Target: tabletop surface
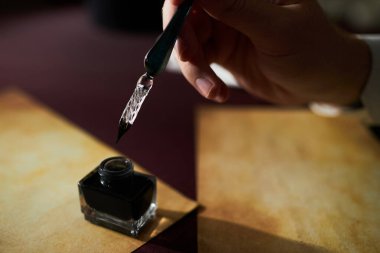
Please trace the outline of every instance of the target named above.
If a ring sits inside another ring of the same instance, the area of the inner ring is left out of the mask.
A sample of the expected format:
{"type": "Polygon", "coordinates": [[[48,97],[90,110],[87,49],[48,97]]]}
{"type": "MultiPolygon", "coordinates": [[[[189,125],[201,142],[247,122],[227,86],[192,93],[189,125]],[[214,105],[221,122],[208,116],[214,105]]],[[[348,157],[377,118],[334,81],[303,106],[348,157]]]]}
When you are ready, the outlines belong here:
{"type": "Polygon", "coordinates": [[[198,200],[205,208],[198,215],[198,252],[280,252],[284,253],[307,252],[317,253],[380,252],[380,222],[380,144],[357,115],[349,114],[329,118],[316,115],[305,109],[284,110],[273,108],[221,108],[213,106],[206,106],[199,109],[197,113],[197,182],[198,200]]]}
{"type": "MultiPolygon", "coordinates": [[[[98,165],[104,158],[117,156],[121,155],[81,129],[72,125],[50,110],[32,99],[18,90],[9,90],[0,93],[0,122],[8,122],[0,125],[0,160],[2,165],[0,171],[0,177],[2,181],[0,185],[0,204],[1,208],[0,217],[0,248],[3,252],[130,252],[140,247],[196,208],[197,203],[184,196],[157,178],[157,200],[158,206],[154,220],[146,224],[137,237],[132,237],[92,224],[84,219],[79,203],[83,206],[88,198],[85,193],[78,198],[78,182],[98,165]]],[[[134,161],[134,170],[145,173],[138,163],[134,161]]]]}
{"type": "MultiPolygon", "coordinates": [[[[79,5],[57,9],[42,11],[25,15],[4,17],[0,21],[0,89],[12,86],[20,88],[110,146],[129,156],[171,186],[190,198],[196,199],[194,120],[196,106],[212,103],[200,97],[181,75],[165,72],[159,76],[133,127],[119,144],[115,144],[119,117],[133,89],[138,78],[143,72],[143,58],[158,34],[151,34],[110,31],[96,26],[92,23],[87,10],[79,5]]],[[[197,248],[197,232],[196,213],[193,212],[141,248],[136,252],[195,252],[197,248]]],[[[240,90],[232,90],[230,99],[227,105],[251,105],[264,103],[240,90]]]]}

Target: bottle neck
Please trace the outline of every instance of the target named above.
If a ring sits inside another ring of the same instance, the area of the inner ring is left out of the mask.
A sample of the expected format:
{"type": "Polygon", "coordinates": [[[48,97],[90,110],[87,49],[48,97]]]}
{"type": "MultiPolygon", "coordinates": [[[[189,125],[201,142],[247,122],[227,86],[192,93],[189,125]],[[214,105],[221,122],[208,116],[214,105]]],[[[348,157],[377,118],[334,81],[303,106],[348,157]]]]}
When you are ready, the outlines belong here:
{"type": "Polygon", "coordinates": [[[100,181],[103,186],[107,187],[111,187],[121,185],[119,184],[126,185],[131,184],[133,176],[133,163],[128,159],[124,157],[112,157],[106,159],[102,161],[98,168],[98,173],[100,176],[100,181]]]}

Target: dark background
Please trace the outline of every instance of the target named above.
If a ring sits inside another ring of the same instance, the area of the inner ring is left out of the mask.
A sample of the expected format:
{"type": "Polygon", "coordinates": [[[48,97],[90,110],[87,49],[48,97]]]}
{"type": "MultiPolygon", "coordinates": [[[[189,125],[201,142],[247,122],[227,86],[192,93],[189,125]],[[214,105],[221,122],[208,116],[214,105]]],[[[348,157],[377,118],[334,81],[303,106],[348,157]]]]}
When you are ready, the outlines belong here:
{"type": "MultiPolygon", "coordinates": [[[[99,24],[105,25],[109,27],[138,32],[145,31],[159,31],[161,28],[160,24],[161,6],[165,0],[140,0],[136,1],[126,0],[32,0],[2,0],[0,3],[0,14],[24,13],[41,9],[52,8],[57,8],[68,5],[79,4],[86,6],[92,14],[93,19],[99,24]],[[146,13],[143,22],[135,20],[141,20],[142,12],[146,13]]],[[[330,18],[346,30],[358,33],[380,33],[380,1],[374,0],[318,0],[330,18]]]]}

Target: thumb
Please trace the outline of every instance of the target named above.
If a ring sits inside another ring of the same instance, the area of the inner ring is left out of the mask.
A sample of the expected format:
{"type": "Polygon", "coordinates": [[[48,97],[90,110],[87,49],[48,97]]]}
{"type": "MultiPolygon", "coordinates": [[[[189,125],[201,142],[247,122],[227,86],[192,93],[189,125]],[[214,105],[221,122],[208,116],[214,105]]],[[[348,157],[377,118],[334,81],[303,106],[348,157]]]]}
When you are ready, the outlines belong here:
{"type": "Polygon", "coordinates": [[[278,5],[271,3],[277,1],[255,0],[199,0],[200,4],[205,11],[211,16],[217,20],[230,26],[251,38],[257,36],[261,37],[265,35],[273,33],[273,29],[276,29],[276,24],[282,22],[278,19],[284,14],[282,8],[278,5]]]}

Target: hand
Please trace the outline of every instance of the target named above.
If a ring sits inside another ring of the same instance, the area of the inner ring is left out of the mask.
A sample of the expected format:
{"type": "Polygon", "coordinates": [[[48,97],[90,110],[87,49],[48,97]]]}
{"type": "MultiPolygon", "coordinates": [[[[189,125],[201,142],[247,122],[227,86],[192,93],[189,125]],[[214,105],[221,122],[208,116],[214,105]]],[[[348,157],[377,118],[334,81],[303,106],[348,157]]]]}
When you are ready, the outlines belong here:
{"type": "MultiPolygon", "coordinates": [[[[185,77],[204,97],[219,102],[224,102],[228,97],[228,88],[215,74],[209,66],[214,62],[220,64],[231,72],[240,84],[247,92],[272,102],[283,104],[296,104],[314,101],[348,104],[357,100],[366,81],[370,67],[370,54],[366,44],[352,35],[342,31],[331,24],[316,1],[312,0],[199,0],[194,3],[193,9],[186,22],[176,45],[176,54],[181,70],[185,77]]],[[[181,0],[166,0],[163,9],[163,22],[165,27],[181,0]]]]}

